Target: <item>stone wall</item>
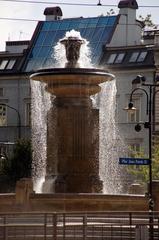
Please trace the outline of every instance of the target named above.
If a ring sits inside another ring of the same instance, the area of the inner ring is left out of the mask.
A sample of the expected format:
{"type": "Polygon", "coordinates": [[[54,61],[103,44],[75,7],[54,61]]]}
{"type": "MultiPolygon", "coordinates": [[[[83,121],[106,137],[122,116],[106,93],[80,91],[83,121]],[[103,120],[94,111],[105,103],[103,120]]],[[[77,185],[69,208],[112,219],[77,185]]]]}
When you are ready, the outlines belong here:
{"type": "MultiPolygon", "coordinates": [[[[137,195],[133,194],[127,195],[116,195],[94,194],[65,194],[61,193],[51,194],[38,194],[34,193],[33,188],[32,180],[28,179],[22,179],[17,182],[16,189],[16,193],[4,194],[0,194],[0,212],[30,212],[34,211],[47,212],[55,212],[88,211],[148,211],[148,198],[143,195],[137,195]]],[[[153,181],[153,198],[155,203],[154,208],[155,211],[159,211],[159,181],[153,181]]]]}
{"type": "MultiPolygon", "coordinates": [[[[148,199],[143,195],[116,195],[94,194],[65,194],[61,193],[51,194],[37,194],[33,192],[33,185],[31,179],[22,179],[17,182],[16,188],[16,192],[12,194],[0,194],[0,212],[28,212],[35,211],[46,212],[50,211],[54,212],[54,211],[58,212],[79,211],[113,211],[148,211],[148,199]]],[[[155,210],[159,212],[159,190],[158,186],[159,182],[154,182],[154,190],[155,210]]]]}

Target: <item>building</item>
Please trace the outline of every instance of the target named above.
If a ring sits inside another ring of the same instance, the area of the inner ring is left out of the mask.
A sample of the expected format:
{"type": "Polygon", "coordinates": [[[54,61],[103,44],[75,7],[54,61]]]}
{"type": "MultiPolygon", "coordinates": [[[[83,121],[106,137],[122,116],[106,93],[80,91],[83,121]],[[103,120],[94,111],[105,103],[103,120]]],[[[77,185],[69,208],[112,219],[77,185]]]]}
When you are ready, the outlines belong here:
{"type": "Polygon", "coordinates": [[[4,152],[8,154],[8,151],[13,147],[11,147],[15,142],[19,138],[29,138],[30,136],[30,91],[30,87],[27,74],[22,74],[21,69],[26,55],[26,51],[29,45],[30,41],[11,41],[6,43],[6,51],[0,53],[0,152],[2,153],[4,152]]]}
{"type": "MultiPolygon", "coordinates": [[[[53,46],[64,36],[66,32],[74,29],[80,32],[82,37],[86,38],[90,42],[90,46],[92,51],[92,60],[96,65],[100,65],[109,70],[116,75],[117,87],[117,122],[126,142],[133,149],[138,151],[141,147],[147,151],[148,147],[148,135],[147,131],[143,130],[139,133],[135,132],[134,127],[138,121],[144,121],[148,118],[145,113],[145,97],[143,93],[138,93],[134,95],[134,103],[137,108],[136,113],[128,114],[122,110],[128,104],[132,87],[132,82],[138,74],[144,75],[149,82],[153,82],[155,79],[158,63],[155,64],[154,59],[157,63],[158,56],[157,55],[158,48],[154,47],[154,43],[145,38],[144,43],[142,33],[143,27],[143,23],[135,19],[138,6],[136,0],[121,0],[118,5],[119,9],[119,14],[115,16],[103,16],[88,18],[78,18],[62,19],[62,10],[58,7],[52,8],[46,8],[44,12],[47,20],[39,22],[32,37],[31,41],[6,42],[6,52],[0,53],[0,92],[1,96],[0,101],[1,112],[0,129],[0,142],[2,146],[9,142],[13,142],[17,139],[19,127],[21,137],[30,137],[30,88],[29,75],[41,68],[54,67],[55,61],[53,57],[53,46]],[[20,113],[20,127],[18,126],[17,111],[20,113]],[[7,105],[11,106],[17,110],[10,109],[7,105]]],[[[159,117],[157,112],[157,122],[159,117]]]]}

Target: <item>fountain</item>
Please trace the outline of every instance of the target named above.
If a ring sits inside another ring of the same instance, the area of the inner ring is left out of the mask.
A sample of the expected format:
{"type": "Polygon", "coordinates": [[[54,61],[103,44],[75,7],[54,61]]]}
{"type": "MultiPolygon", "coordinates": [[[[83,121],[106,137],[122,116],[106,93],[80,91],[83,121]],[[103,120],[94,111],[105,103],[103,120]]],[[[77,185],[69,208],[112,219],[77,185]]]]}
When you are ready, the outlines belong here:
{"type": "Polygon", "coordinates": [[[56,68],[42,69],[31,75],[31,80],[41,81],[46,84],[46,91],[47,91],[56,97],[53,102],[54,117],[50,123],[47,139],[47,154],[46,179],[53,179],[54,185],[52,188],[52,192],[59,193],[102,193],[103,185],[99,175],[99,110],[93,108],[91,96],[99,93],[101,89],[100,84],[114,79],[114,76],[106,71],[101,69],[85,68],[80,68],[78,61],[80,54],[81,45],[84,44],[84,40],[80,38],[68,36],[61,40],[60,43],[64,45],[66,50],[66,55],[67,61],[64,68],[56,68]]]}
{"type": "MultiPolygon", "coordinates": [[[[0,212],[10,211],[19,212],[70,212],[93,212],[116,211],[146,211],[148,207],[147,197],[127,194],[122,195],[117,192],[109,192],[115,188],[119,187],[113,182],[112,176],[110,179],[110,170],[114,169],[113,173],[119,172],[119,166],[115,169],[113,162],[113,158],[109,152],[113,149],[116,155],[118,151],[116,144],[115,127],[111,124],[101,125],[98,118],[104,118],[110,123],[112,117],[110,109],[103,115],[107,102],[105,96],[108,91],[103,91],[104,87],[100,84],[110,86],[114,89],[111,93],[116,91],[113,80],[114,76],[107,72],[101,69],[87,68],[80,68],[79,61],[80,50],[84,41],[83,39],[73,36],[68,37],[61,40],[61,44],[66,47],[66,55],[67,61],[64,68],[53,68],[40,70],[31,75],[31,79],[36,80],[39,86],[41,82],[45,83],[45,90],[53,95],[51,108],[39,102],[35,104],[37,111],[34,115],[38,115],[38,110],[41,110],[42,118],[38,125],[38,129],[33,130],[41,137],[37,145],[38,150],[35,154],[39,157],[40,167],[36,172],[36,161],[34,171],[37,177],[41,177],[40,182],[45,179],[44,186],[50,188],[48,192],[44,191],[40,193],[33,191],[33,184],[32,179],[21,179],[17,182],[15,194],[7,194],[0,195],[0,212]],[[99,111],[94,105],[93,99],[100,91],[104,97],[102,103],[103,110],[99,117],[99,111]],[[47,111],[48,120],[47,129],[47,138],[43,143],[44,135],[43,130],[45,130],[44,124],[45,120],[43,114],[47,111]],[[105,161],[110,166],[106,176],[109,187],[103,180],[103,175],[105,175],[105,161]],[[112,142],[108,140],[109,131],[105,132],[105,128],[112,129],[112,142]],[[43,162],[42,154],[46,146],[47,141],[47,153],[43,154],[47,161],[43,162]],[[101,157],[104,162],[101,164],[101,157]],[[98,148],[102,145],[102,150],[98,148]],[[103,155],[103,149],[105,150],[103,155]]],[[[158,186],[157,183],[154,191],[156,202],[159,202],[158,186]]],[[[113,95],[108,98],[113,104],[113,95]]],[[[34,85],[34,90],[39,91],[38,87],[34,85]]],[[[158,204],[155,204],[156,210],[158,210],[158,204]]],[[[45,93],[41,95],[45,100],[45,93]]],[[[116,183],[119,183],[119,179],[117,179],[116,183]]]]}

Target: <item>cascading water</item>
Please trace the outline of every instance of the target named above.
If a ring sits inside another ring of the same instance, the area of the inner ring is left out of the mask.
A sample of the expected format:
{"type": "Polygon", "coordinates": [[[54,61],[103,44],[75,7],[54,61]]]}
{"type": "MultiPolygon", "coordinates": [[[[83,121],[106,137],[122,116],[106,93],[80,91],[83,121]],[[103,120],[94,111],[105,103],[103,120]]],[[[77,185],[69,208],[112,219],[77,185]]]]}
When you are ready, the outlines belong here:
{"type": "MultiPolygon", "coordinates": [[[[100,152],[100,176],[103,182],[104,193],[109,193],[113,194],[118,193],[122,191],[122,187],[120,179],[121,172],[118,163],[119,154],[121,150],[119,146],[119,135],[115,123],[116,91],[116,87],[115,80],[111,82],[101,84],[102,88],[101,93],[91,97],[93,101],[93,105],[97,107],[99,104],[100,110],[100,139],[99,144],[100,152]]],[[[45,178],[46,170],[46,135],[47,131],[46,126],[46,118],[47,112],[50,106],[50,101],[48,101],[48,96],[44,95],[44,87],[33,82],[32,84],[33,98],[33,109],[32,113],[33,123],[33,137],[34,153],[33,172],[33,176],[35,183],[42,183],[45,178]],[[40,145],[40,151],[38,150],[40,145]]],[[[79,32],[73,31],[67,32],[64,39],[69,37],[76,38],[85,42],[85,44],[81,45],[80,56],[78,62],[81,69],[84,67],[91,68],[95,67],[91,63],[91,59],[90,50],[88,46],[88,42],[84,39],[82,39],[79,32]]],[[[65,55],[65,50],[63,45],[59,41],[55,47],[54,46],[53,56],[56,62],[55,67],[64,68],[67,61],[65,55]]],[[[41,191],[39,185],[40,184],[35,184],[35,191],[41,191]]]]}
{"type": "Polygon", "coordinates": [[[96,98],[100,102],[98,103],[100,111],[100,129],[99,127],[100,135],[100,150],[99,154],[100,164],[100,175],[103,182],[103,192],[109,194],[118,194],[123,192],[122,185],[123,187],[122,180],[122,169],[118,163],[120,155],[124,152],[125,146],[123,141],[120,135],[117,125],[115,121],[116,107],[116,82],[115,80],[101,84],[102,90],[96,98]]]}
{"type": "Polygon", "coordinates": [[[51,105],[50,104],[50,94],[45,91],[45,84],[41,82],[33,81],[31,81],[32,106],[31,108],[32,110],[32,139],[33,153],[32,174],[34,185],[34,190],[39,193],[42,192],[42,186],[45,178],[46,170],[46,142],[47,136],[46,138],[47,130],[47,113],[51,105]]]}

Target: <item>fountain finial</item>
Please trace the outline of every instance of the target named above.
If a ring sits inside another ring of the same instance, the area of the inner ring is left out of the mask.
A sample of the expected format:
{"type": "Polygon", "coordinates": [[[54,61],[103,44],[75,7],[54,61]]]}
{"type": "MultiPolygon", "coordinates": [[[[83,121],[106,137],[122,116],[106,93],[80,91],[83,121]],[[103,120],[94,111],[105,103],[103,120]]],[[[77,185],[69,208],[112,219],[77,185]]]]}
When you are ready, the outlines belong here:
{"type": "Polygon", "coordinates": [[[78,60],[80,56],[80,50],[81,46],[84,42],[84,40],[77,37],[70,36],[70,37],[62,39],[60,42],[65,46],[66,53],[66,57],[68,62],[66,63],[65,67],[70,68],[74,68],[79,67],[78,60]]]}

